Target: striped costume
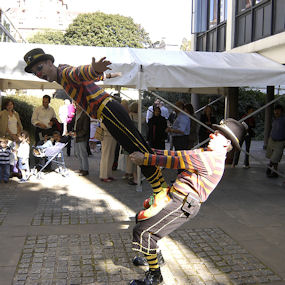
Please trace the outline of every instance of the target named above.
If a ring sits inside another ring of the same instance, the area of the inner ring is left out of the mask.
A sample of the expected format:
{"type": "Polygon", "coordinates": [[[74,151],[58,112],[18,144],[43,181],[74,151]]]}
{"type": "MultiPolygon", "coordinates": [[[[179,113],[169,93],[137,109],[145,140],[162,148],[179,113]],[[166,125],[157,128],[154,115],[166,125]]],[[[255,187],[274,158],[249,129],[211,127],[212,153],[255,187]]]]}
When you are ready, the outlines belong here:
{"type": "Polygon", "coordinates": [[[10,157],[11,151],[10,147],[2,148],[4,147],[0,146],[0,183],[2,179],[7,183],[9,179],[10,173],[10,157]]]}
{"type": "MultiPolygon", "coordinates": [[[[70,97],[75,101],[93,118],[101,119],[104,124],[113,137],[118,141],[125,150],[129,153],[136,151],[145,152],[153,152],[147,144],[145,140],[134,125],[129,116],[121,104],[111,99],[110,95],[93,82],[103,80],[103,76],[96,74],[93,70],[91,65],[86,65],[77,67],[73,67],[68,65],[59,65],[58,68],[57,81],[65,90],[70,97]]],[[[142,172],[151,185],[155,194],[159,192],[162,188],[160,187],[167,187],[161,174],[160,168],[156,166],[152,166],[141,166],[142,172]]]]}
{"type": "Polygon", "coordinates": [[[175,151],[161,150],[154,150],[156,154],[145,153],[143,165],[156,165],[174,169],[185,169],[178,176],[171,189],[159,193],[154,199],[153,205],[149,208],[138,213],[137,218],[137,223],[133,231],[133,250],[140,251],[146,254],[155,254],[157,249],[157,241],[172,232],[197,214],[200,208],[201,203],[206,201],[221,179],[224,171],[226,155],[226,151],[220,152],[209,151],[202,149],[196,150],[175,151]]]}

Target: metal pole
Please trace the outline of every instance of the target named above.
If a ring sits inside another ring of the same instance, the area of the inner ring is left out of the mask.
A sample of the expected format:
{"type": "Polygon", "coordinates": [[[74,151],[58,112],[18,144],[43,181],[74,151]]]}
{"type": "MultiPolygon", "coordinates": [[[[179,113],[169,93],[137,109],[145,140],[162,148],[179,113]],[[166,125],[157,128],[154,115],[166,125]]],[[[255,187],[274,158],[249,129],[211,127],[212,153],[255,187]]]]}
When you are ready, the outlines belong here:
{"type": "MultiPolygon", "coordinates": [[[[142,124],[142,112],[141,95],[142,90],[137,91],[139,92],[138,109],[138,129],[141,134],[142,124]]],[[[137,180],[136,191],[138,192],[142,192],[141,175],[141,168],[138,166],[136,166],[137,176],[137,180]]]]}
{"type": "MultiPolygon", "coordinates": [[[[139,90],[138,91],[139,98],[138,99],[138,128],[139,132],[141,132],[142,126],[142,108],[141,99],[142,89],[141,91],[142,85],[143,67],[141,64],[140,67],[138,74],[138,84],[137,86],[139,90]]],[[[138,192],[142,192],[141,175],[141,169],[138,165],[136,168],[137,172],[137,180],[136,191],[138,192]]]]}
{"type": "Polygon", "coordinates": [[[219,101],[224,98],[224,96],[220,96],[220,97],[216,99],[208,104],[199,109],[195,111],[195,114],[200,112],[206,108],[206,107],[211,105],[219,101]]]}
{"type": "Polygon", "coordinates": [[[228,94],[226,94],[225,97],[225,101],[224,105],[225,105],[224,113],[224,117],[225,119],[228,118],[229,106],[228,107],[229,101],[228,94]]]}

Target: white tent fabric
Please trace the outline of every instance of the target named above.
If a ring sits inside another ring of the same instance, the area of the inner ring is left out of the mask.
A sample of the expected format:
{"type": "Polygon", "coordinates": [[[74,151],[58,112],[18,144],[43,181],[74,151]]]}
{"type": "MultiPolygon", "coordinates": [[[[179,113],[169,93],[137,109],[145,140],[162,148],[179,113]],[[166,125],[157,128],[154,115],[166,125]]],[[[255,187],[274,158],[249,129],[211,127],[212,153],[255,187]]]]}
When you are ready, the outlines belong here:
{"type": "Polygon", "coordinates": [[[25,63],[23,59],[24,54],[33,48],[40,47],[47,53],[52,54],[55,58],[55,64],[69,64],[75,66],[91,63],[91,58],[95,57],[97,61],[100,58],[106,56],[112,63],[111,67],[113,72],[122,72],[122,76],[117,78],[107,80],[102,83],[106,86],[119,86],[130,87],[139,89],[160,90],[171,90],[193,92],[199,93],[195,88],[220,88],[227,87],[281,85],[285,83],[285,67],[256,53],[241,54],[235,53],[195,52],[171,51],[151,49],[115,48],[71,46],[28,44],[12,43],[0,43],[1,52],[0,55],[0,90],[11,89],[26,89],[61,88],[55,83],[49,83],[38,79],[34,76],[24,72],[25,63]]]}

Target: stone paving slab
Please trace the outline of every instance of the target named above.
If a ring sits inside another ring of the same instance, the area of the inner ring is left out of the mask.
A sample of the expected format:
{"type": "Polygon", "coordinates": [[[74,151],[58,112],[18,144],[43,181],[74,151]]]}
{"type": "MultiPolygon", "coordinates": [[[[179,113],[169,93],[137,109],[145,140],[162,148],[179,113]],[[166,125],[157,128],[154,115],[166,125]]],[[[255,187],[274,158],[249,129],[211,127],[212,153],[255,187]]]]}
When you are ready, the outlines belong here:
{"type": "Polygon", "coordinates": [[[84,208],[81,204],[81,199],[77,197],[73,197],[65,194],[60,194],[48,192],[41,194],[38,207],[35,213],[31,224],[35,226],[44,225],[52,225],[87,224],[130,221],[129,213],[120,207],[115,199],[110,196],[108,200],[104,199],[90,200],[84,202],[84,208]]]}
{"type": "Polygon", "coordinates": [[[11,189],[5,189],[0,191],[0,225],[2,224],[4,220],[7,215],[10,208],[15,205],[16,195],[16,191],[11,189]]]}
{"type": "MultiPolygon", "coordinates": [[[[39,180],[34,177],[27,183],[19,185],[16,178],[9,183],[0,185],[0,213],[3,217],[0,223],[0,285],[23,284],[108,284],[128,284],[130,280],[137,277],[143,278],[145,268],[135,268],[131,262],[134,254],[131,249],[131,228],[134,224],[134,214],[141,209],[143,200],[150,195],[151,190],[148,184],[143,182],[143,192],[137,192],[135,187],[121,179],[122,171],[113,172],[117,181],[105,184],[98,179],[100,152],[89,158],[90,168],[90,176],[80,177],[71,171],[78,168],[78,162],[74,156],[66,158],[67,166],[70,170],[70,177],[63,177],[55,173],[49,173],[39,180]]],[[[227,167],[223,178],[215,192],[201,209],[199,215],[193,220],[161,241],[160,246],[167,263],[162,269],[166,285],[185,285],[189,284],[216,285],[255,284],[285,285],[285,271],[282,258],[285,254],[284,239],[284,189],[281,176],[275,180],[266,179],[263,167],[252,162],[252,168],[244,170],[240,166],[235,169],[227,167]]],[[[177,171],[163,170],[168,182],[175,177],[177,171]]],[[[279,169],[284,170],[282,162],[279,169]]]]}
{"type": "MultiPolygon", "coordinates": [[[[41,235],[33,235],[27,236],[25,242],[13,281],[13,285],[60,284],[126,284],[133,278],[143,277],[143,270],[132,265],[133,252],[131,248],[131,240],[132,236],[130,232],[107,234],[41,235]]],[[[218,228],[205,228],[189,230],[178,230],[160,242],[160,246],[167,264],[162,269],[166,284],[201,284],[205,285],[214,284],[232,285],[241,284],[270,284],[274,281],[281,281],[280,277],[264,264],[239,245],[235,240],[218,228]],[[170,279],[165,277],[172,274],[170,279]]]]}

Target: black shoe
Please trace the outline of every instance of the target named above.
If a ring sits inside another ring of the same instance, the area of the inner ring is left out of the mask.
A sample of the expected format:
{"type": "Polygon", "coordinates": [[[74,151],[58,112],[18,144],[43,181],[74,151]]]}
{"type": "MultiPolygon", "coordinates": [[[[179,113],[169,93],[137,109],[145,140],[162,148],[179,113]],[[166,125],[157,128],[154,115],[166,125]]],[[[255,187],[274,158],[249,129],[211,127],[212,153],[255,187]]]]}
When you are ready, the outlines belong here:
{"type": "Polygon", "coordinates": [[[146,272],[146,276],[144,280],[132,280],[130,283],[130,285],[157,285],[162,283],[163,281],[163,275],[162,277],[160,269],[154,271],[150,270],[146,272]]]}
{"type": "Polygon", "coordinates": [[[145,257],[136,256],[132,259],[134,260],[132,261],[135,266],[148,266],[148,263],[145,257]]]}
{"type": "Polygon", "coordinates": [[[82,170],[80,174],[79,172],[79,176],[85,176],[89,175],[89,172],[84,170],[82,170]]]}
{"type": "Polygon", "coordinates": [[[128,182],[129,185],[137,185],[137,184],[136,181],[135,183],[133,179],[129,179],[128,182]]]}
{"type": "Polygon", "coordinates": [[[116,171],[118,166],[118,162],[115,161],[112,166],[112,170],[115,171],[116,171]]]}
{"type": "Polygon", "coordinates": [[[271,172],[271,174],[267,175],[269,178],[277,178],[280,176],[275,172],[271,172]]]}
{"type": "MultiPolygon", "coordinates": [[[[148,263],[145,257],[135,256],[133,259],[133,264],[136,266],[148,266],[148,263]]],[[[158,261],[159,266],[161,266],[165,265],[165,261],[161,252],[162,251],[158,251],[157,255],[158,261]]]]}

